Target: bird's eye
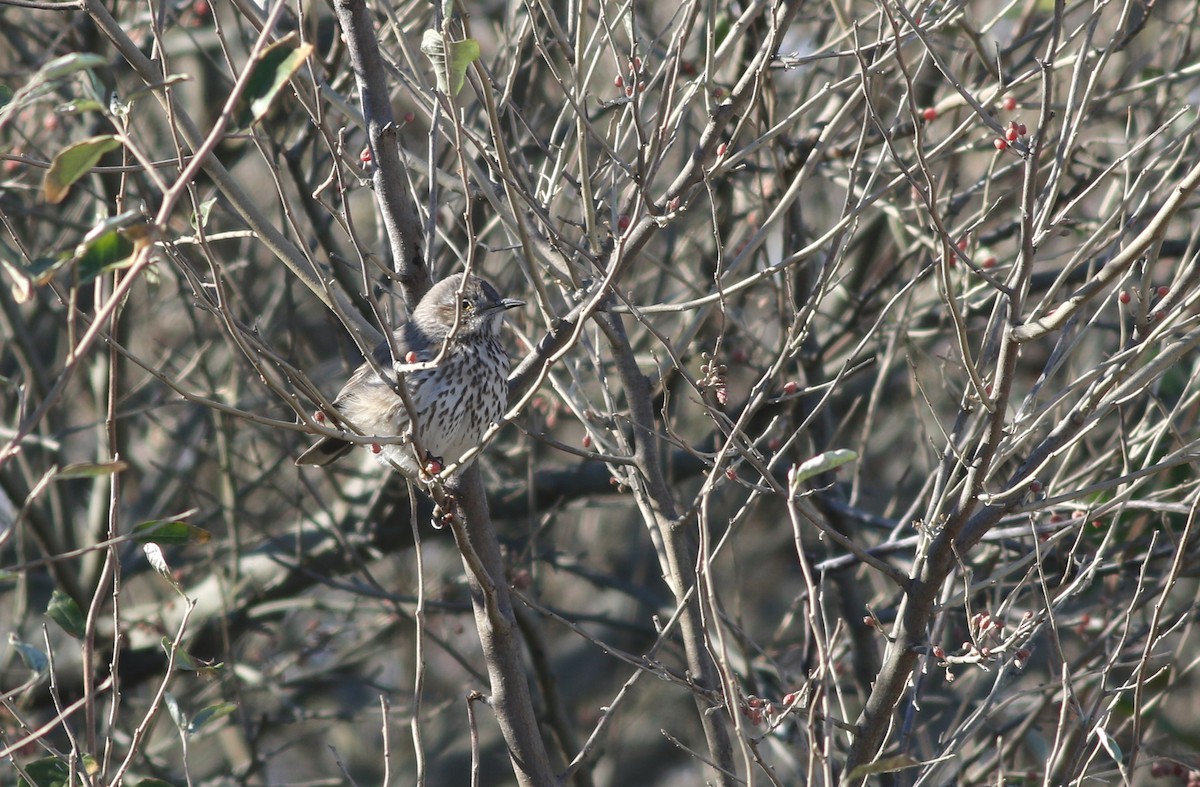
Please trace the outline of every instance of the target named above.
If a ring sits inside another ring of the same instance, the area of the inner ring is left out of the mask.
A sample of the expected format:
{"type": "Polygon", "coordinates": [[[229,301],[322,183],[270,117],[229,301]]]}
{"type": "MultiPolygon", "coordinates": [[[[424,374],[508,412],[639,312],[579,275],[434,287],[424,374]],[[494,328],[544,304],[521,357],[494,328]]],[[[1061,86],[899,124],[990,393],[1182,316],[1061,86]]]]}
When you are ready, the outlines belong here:
{"type": "Polygon", "coordinates": [[[470,299],[464,298],[460,303],[461,309],[465,312],[470,312],[473,308],[473,304],[470,299]]]}

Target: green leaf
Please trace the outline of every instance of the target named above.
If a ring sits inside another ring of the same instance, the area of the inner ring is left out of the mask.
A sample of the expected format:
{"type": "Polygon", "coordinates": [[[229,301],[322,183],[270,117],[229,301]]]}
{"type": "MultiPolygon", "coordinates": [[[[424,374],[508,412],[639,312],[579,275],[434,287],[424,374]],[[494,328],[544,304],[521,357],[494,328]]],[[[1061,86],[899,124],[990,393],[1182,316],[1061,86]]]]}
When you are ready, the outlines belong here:
{"type": "MultiPolygon", "coordinates": [[[[71,771],[70,765],[64,760],[53,757],[48,757],[24,765],[24,771],[33,781],[32,785],[22,775],[17,782],[18,787],[73,787],[70,781],[71,771]]],[[[82,758],[82,768],[88,775],[95,775],[99,769],[98,763],[92,755],[84,754],[82,758]]],[[[79,775],[77,766],[76,775],[79,775]]]]}
{"type": "Polygon", "coordinates": [[[193,229],[198,230],[207,227],[211,212],[217,201],[215,197],[202,201],[197,208],[197,210],[190,218],[190,222],[193,229]]]}
{"type": "Polygon", "coordinates": [[[55,590],[45,612],[46,616],[58,625],[69,635],[76,639],[82,639],[85,632],[85,619],[79,607],[71,596],[59,590],[55,590]]]}
{"type": "Polygon", "coordinates": [[[436,30],[426,30],[422,37],[421,51],[429,57],[436,75],[438,89],[446,95],[453,96],[459,93],[464,83],[466,70],[480,55],[480,46],[476,40],[469,38],[461,41],[449,42],[449,56],[444,50],[444,40],[441,33],[436,30]]]}
{"type": "Polygon", "coordinates": [[[83,253],[79,258],[80,284],[88,284],[105,273],[130,266],[134,260],[135,244],[129,240],[123,232],[112,231],[84,244],[83,253]]]}
{"type": "Polygon", "coordinates": [[[856,452],[846,449],[834,449],[820,454],[794,467],[789,473],[789,479],[792,484],[798,484],[814,476],[827,472],[859,458],[856,452]]]}
{"type": "Polygon", "coordinates": [[[169,691],[164,694],[164,702],[171,717],[178,728],[182,731],[186,731],[188,724],[186,716],[180,707],[177,700],[169,691]]]}
{"type": "Polygon", "coordinates": [[[77,72],[105,66],[107,62],[105,58],[99,55],[88,53],[81,53],[77,52],[61,56],[51,61],[41,68],[35,78],[41,81],[49,81],[61,78],[77,72]]]}
{"type": "Polygon", "coordinates": [[[205,544],[210,540],[211,534],[202,528],[180,521],[151,520],[137,525],[133,528],[132,535],[138,543],[147,543],[151,542],[161,545],[205,544]]]}
{"type": "MultiPolygon", "coordinates": [[[[194,671],[204,673],[212,673],[224,666],[222,662],[209,663],[195,658],[181,647],[175,647],[175,665],[177,669],[184,671],[194,671]]],[[[173,646],[172,640],[164,636],[161,640],[161,646],[169,656],[173,646]]]]}
{"type": "Polygon", "coordinates": [[[96,112],[103,111],[104,107],[100,102],[94,99],[87,98],[83,98],[67,103],[63,104],[57,107],[55,111],[60,114],[67,115],[81,114],[87,112],[96,112]]]}
{"type": "Polygon", "coordinates": [[[847,782],[857,782],[869,775],[895,772],[917,766],[921,764],[908,755],[899,755],[892,757],[880,759],[872,763],[862,765],[852,770],[846,779],[847,782]]]}
{"type": "Polygon", "coordinates": [[[70,145],[55,156],[43,179],[43,192],[46,200],[52,204],[60,203],[67,195],[72,184],[91,171],[103,155],[120,147],[121,143],[114,135],[101,135],[70,145]]]}
{"type": "Polygon", "coordinates": [[[91,478],[115,474],[127,469],[128,464],[122,461],[103,463],[81,463],[69,465],[59,470],[55,475],[55,480],[64,480],[86,478],[91,478]]]}
{"type": "Polygon", "coordinates": [[[300,44],[293,33],[267,48],[251,67],[252,71],[240,100],[236,116],[241,127],[247,127],[261,120],[278,94],[313,51],[312,44],[300,44]]]}
{"type": "Polygon", "coordinates": [[[12,279],[11,290],[14,299],[18,303],[28,302],[32,295],[32,282],[27,272],[23,270],[19,262],[10,257],[10,251],[8,246],[0,243],[0,268],[12,279]]]}
{"type": "Polygon", "coordinates": [[[197,732],[204,726],[210,722],[225,717],[237,710],[237,706],[230,703],[220,703],[214,705],[208,706],[197,713],[188,726],[187,731],[189,735],[197,732]]]}
{"type": "Polygon", "coordinates": [[[15,633],[10,633],[9,642],[17,651],[27,668],[36,673],[43,673],[48,669],[49,663],[47,656],[39,649],[20,640],[15,633]]]}
{"type": "Polygon", "coordinates": [[[69,787],[70,773],[70,766],[64,761],[54,757],[50,757],[26,764],[23,768],[33,782],[32,786],[24,777],[18,779],[18,787],[69,787]]]}

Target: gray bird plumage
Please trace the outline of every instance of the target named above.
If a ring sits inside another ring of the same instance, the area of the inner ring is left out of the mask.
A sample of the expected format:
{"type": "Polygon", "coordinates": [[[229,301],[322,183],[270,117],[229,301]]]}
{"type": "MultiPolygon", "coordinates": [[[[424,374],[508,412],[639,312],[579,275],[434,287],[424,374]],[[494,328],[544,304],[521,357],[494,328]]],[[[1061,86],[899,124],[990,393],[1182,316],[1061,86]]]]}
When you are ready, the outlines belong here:
{"type": "MultiPolygon", "coordinates": [[[[420,301],[407,322],[394,331],[395,359],[400,363],[434,361],[449,336],[449,342],[437,368],[405,373],[405,387],[416,415],[410,420],[403,400],[390,385],[365,361],[353,374],[333,402],[342,420],[364,434],[384,437],[411,436],[412,422],[416,425],[417,441],[425,452],[448,463],[458,461],[465,452],[478,445],[487,429],[502,416],[507,400],[508,358],[498,338],[505,311],[524,304],[518,300],[502,298],[490,283],[471,275],[463,286],[463,273],[438,281],[420,301]]],[[[299,456],[296,465],[326,465],[349,452],[354,443],[326,436],[299,456]]],[[[396,464],[406,476],[417,479],[422,468],[408,439],[402,444],[384,445],[377,456],[384,464],[396,464]]],[[[387,374],[393,368],[392,349],[385,340],[373,352],[377,366],[387,374]]]]}

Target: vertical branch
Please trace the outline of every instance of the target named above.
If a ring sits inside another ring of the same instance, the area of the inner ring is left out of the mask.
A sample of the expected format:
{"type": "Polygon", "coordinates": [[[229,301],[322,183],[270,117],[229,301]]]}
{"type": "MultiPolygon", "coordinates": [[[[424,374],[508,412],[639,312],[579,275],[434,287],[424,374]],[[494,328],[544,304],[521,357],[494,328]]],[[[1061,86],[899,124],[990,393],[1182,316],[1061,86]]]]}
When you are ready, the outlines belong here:
{"type": "MultiPolygon", "coordinates": [[[[638,366],[619,317],[611,313],[597,317],[613,352],[618,375],[625,390],[633,431],[634,457],[651,515],[647,525],[660,533],[667,564],[663,567],[664,577],[681,609],[680,627],[690,675],[703,689],[716,691],[721,685],[716,666],[707,648],[698,594],[691,592],[696,579],[696,547],[690,536],[687,520],[680,520],[668,486],[662,472],[649,382],[638,366]]],[[[697,695],[696,700],[717,784],[732,785],[735,767],[731,742],[723,713],[716,712],[697,695]]]]}

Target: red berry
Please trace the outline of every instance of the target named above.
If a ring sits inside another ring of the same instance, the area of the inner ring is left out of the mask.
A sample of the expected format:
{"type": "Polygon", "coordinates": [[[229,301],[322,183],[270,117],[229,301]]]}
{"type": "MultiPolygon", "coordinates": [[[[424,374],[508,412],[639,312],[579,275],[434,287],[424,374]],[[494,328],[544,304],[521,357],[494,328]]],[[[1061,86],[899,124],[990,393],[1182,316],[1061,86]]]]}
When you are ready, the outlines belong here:
{"type": "Polygon", "coordinates": [[[628,97],[632,97],[634,94],[634,88],[631,86],[627,86],[625,89],[625,95],[628,97]]]}
{"type": "Polygon", "coordinates": [[[768,444],[769,450],[773,451],[778,451],[782,445],[782,441],[778,438],[771,438],[768,444]]]}
{"type": "Polygon", "coordinates": [[[360,161],[365,164],[371,162],[372,158],[372,154],[370,148],[363,148],[360,154],[360,161]]]}
{"type": "Polygon", "coordinates": [[[783,701],[784,706],[790,706],[794,704],[798,701],[799,697],[798,693],[794,692],[790,692],[784,696],[783,701]]]}
{"type": "Polygon", "coordinates": [[[717,146],[716,153],[718,157],[724,156],[727,150],[727,143],[722,142],[717,146]]]}
{"type": "Polygon", "coordinates": [[[945,652],[943,648],[939,646],[935,646],[932,651],[935,658],[941,659],[945,659],[945,652]]]}
{"type": "Polygon", "coordinates": [[[413,364],[418,361],[418,357],[415,351],[410,350],[405,356],[405,362],[409,364],[413,364]]]}
{"type": "Polygon", "coordinates": [[[618,219],[617,225],[619,231],[623,232],[629,228],[631,222],[630,217],[626,214],[621,214],[618,219]]]}
{"type": "Polygon", "coordinates": [[[630,64],[631,69],[636,71],[640,71],[642,66],[642,61],[640,57],[635,56],[632,60],[630,64]]]}
{"type": "Polygon", "coordinates": [[[1030,491],[1034,494],[1038,494],[1042,491],[1043,487],[1040,481],[1034,480],[1029,484],[1030,491]]]}
{"type": "Polygon", "coordinates": [[[614,79],[613,83],[615,87],[620,88],[624,87],[624,77],[618,74],[614,79]]]}
{"type": "Polygon", "coordinates": [[[956,246],[959,251],[966,251],[968,247],[968,240],[965,236],[957,241],[956,246]]]}
{"type": "Polygon", "coordinates": [[[981,261],[981,266],[985,269],[990,269],[994,268],[997,264],[997,257],[989,255],[981,261]]]}
{"type": "Polygon", "coordinates": [[[326,419],[326,414],[322,411],[319,410],[314,412],[313,416],[315,420],[319,423],[324,423],[326,419]]]}
{"type": "Polygon", "coordinates": [[[1128,291],[1122,290],[1119,294],[1118,298],[1121,304],[1128,304],[1131,302],[1132,298],[1131,294],[1128,291]]]}
{"type": "Polygon", "coordinates": [[[404,124],[412,124],[415,120],[415,115],[412,111],[404,112],[403,119],[404,124]]]}
{"type": "Polygon", "coordinates": [[[1165,286],[1159,286],[1157,289],[1157,294],[1159,298],[1164,298],[1168,295],[1170,291],[1169,287],[1165,286]]]}
{"type": "Polygon", "coordinates": [[[1099,519],[1095,519],[1097,520],[1092,520],[1091,525],[1092,527],[1097,529],[1103,527],[1103,522],[1099,519]]]}
{"type": "Polygon", "coordinates": [[[426,472],[431,475],[435,475],[439,473],[443,470],[443,465],[438,459],[430,459],[425,467],[426,472]]]}
{"type": "Polygon", "coordinates": [[[737,476],[736,471],[732,468],[726,468],[725,475],[728,480],[736,480],[737,476]]]}
{"type": "Polygon", "coordinates": [[[1155,311],[1154,317],[1155,321],[1162,321],[1166,318],[1166,314],[1165,310],[1160,310],[1155,311]]]}
{"type": "Polygon", "coordinates": [[[1016,141],[1019,135],[1016,128],[1009,128],[1006,133],[1006,137],[1008,141],[1016,141]]]}
{"type": "Polygon", "coordinates": [[[783,389],[784,393],[789,395],[798,392],[798,384],[794,381],[788,381],[784,384],[783,389]]]}
{"type": "Polygon", "coordinates": [[[921,115],[926,121],[933,121],[937,119],[938,115],[937,109],[933,107],[928,107],[922,110],[921,115]]]}
{"type": "Polygon", "coordinates": [[[1016,107],[1017,102],[1015,98],[1011,96],[1006,96],[1001,103],[1002,108],[1006,111],[1013,111],[1016,107]]]}
{"type": "Polygon", "coordinates": [[[382,449],[381,445],[377,443],[371,443],[370,448],[373,453],[377,454],[381,453],[382,449]]]}
{"type": "Polygon", "coordinates": [[[591,447],[592,443],[592,439],[589,434],[585,434],[581,441],[582,446],[586,449],[591,447]]]}
{"type": "Polygon", "coordinates": [[[998,138],[994,140],[993,144],[997,151],[1003,151],[1007,149],[1008,145],[1008,141],[1002,138],[998,138]]]}
{"type": "Polygon", "coordinates": [[[1025,136],[1027,133],[1027,127],[1023,124],[1018,124],[1017,127],[1018,134],[1021,136],[1025,136]]]}
{"type": "Polygon", "coordinates": [[[693,76],[697,73],[695,64],[688,60],[680,61],[680,72],[686,76],[693,76]]]}
{"type": "Polygon", "coordinates": [[[863,623],[866,627],[871,628],[875,628],[875,622],[873,617],[869,616],[864,616],[863,623]]]}

